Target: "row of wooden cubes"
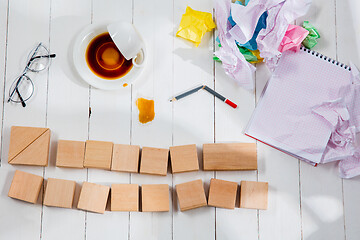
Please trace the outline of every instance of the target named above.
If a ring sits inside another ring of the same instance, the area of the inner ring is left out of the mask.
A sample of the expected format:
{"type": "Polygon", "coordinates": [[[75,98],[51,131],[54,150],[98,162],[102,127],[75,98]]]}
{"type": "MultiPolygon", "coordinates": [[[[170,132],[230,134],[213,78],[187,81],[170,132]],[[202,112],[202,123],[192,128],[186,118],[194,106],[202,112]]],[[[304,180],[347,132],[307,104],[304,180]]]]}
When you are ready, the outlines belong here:
{"type": "MultiPolygon", "coordinates": [[[[60,167],[79,168],[97,168],[115,171],[132,172],[139,172],[145,174],[166,175],[168,166],[169,153],[170,151],[170,157],[172,173],[195,171],[199,171],[199,163],[196,145],[195,144],[179,146],[174,146],[169,149],[147,147],[143,147],[141,153],[141,161],[139,161],[140,153],[140,147],[135,145],[114,144],[111,142],[89,140],[85,142],[79,141],[59,140],[57,149],[56,166],[60,167]]],[[[50,137],[50,128],[45,128],[12,126],[8,159],[9,164],[14,164],[44,166],[48,165],[50,137]]],[[[257,170],[256,143],[216,143],[216,144],[203,144],[203,170],[257,170]]]]}
{"type": "MultiPolygon", "coordinates": [[[[238,184],[235,182],[226,181],[218,179],[211,179],[210,184],[208,201],[206,198],[202,180],[197,180],[176,185],[176,189],[180,210],[184,211],[209,205],[215,207],[234,209],[236,199],[238,184]]],[[[35,203],[38,198],[43,181],[43,177],[16,170],[8,195],[10,197],[28,202],[35,203]]],[[[72,208],[75,190],[76,182],[67,180],[48,178],[43,201],[44,205],[48,206],[68,208],[72,208]]],[[[77,206],[78,209],[100,213],[104,213],[108,200],[110,187],[93,183],[84,182],[82,186],[77,206]]],[[[110,207],[111,211],[139,211],[139,185],[135,184],[111,184],[111,203],[110,207]]],[[[145,184],[141,186],[141,203],[143,212],[169,211],[169,186],[166,184],[145,184]]],[[[242,181],[240,186],[240,208],[267,209],[268,197],[268,183],[260,182],[242,181]]]]}

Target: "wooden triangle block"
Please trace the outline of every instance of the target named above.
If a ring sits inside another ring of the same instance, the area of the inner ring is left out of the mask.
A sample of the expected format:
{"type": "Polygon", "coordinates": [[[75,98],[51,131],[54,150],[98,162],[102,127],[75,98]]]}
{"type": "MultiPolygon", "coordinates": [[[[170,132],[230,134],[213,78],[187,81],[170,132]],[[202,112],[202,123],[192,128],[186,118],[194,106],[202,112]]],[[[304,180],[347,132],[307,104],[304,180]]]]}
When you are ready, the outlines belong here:
{"type": "Polygon", "coordinates": [[[50,128],[44,128],[24,127],[12,126],[11,131],[9,153],[8,163],[13,164],[27,165],[44,166],[48,165],[49,148],[50,138],[50,128]]]}

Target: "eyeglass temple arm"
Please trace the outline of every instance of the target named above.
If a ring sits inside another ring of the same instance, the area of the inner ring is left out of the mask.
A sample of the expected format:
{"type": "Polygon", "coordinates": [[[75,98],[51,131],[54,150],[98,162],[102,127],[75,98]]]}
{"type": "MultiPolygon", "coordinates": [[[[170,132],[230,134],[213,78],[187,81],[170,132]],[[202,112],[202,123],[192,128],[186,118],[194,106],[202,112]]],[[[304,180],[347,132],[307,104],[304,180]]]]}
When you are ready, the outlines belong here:
{"type": "Polygon", "coordinates": [[[51,55],[46,55],[33,57],[30,59],[27,65],[27,67],[29,67],[33,60],[41,58],[55,58],[56,56],[56,54],[49,54],[51,55]]]}

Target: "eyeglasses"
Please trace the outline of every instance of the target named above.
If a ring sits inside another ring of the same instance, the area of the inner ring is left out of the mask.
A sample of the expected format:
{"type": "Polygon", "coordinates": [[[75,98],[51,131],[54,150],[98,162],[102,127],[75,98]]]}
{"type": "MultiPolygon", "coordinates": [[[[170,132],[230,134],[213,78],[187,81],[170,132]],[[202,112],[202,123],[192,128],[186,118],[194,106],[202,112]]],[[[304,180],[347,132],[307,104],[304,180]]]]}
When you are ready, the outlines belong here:
{"type": "Polygon", "coordinates": [[[27,63],[25,68],[22,74],[15,79],[11,86],[9,90],[9,97],[7,102],[21,103],[23,107],[27,107],[25,102],[29,100],[33,95],[34,91],[34,84],[30,77],[27,75],[29,71],[37,73],[42,71],[48,68],[51,62],[51,59],[56,57],[56,54],[50,54],[48,49],[40,42],[29,54],[27,63]]]}

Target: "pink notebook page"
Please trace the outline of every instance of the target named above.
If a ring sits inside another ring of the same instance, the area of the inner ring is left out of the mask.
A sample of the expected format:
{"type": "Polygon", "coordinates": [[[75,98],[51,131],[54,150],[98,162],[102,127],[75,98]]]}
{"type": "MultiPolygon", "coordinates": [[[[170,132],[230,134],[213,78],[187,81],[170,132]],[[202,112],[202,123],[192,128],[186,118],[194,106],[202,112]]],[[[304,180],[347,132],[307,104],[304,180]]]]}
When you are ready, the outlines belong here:
{"type": "Polygon", "coordinates": [[[344,87],[348,87],[351,83],[351,75],[349,69],[341,64],[318,53],[303,48],[297,53],[290,51],[285,52],[279,61],[279,63],[268,83],[247,127],[245,134],[287,153],[295,157],[315,163],[319,163],[323,154],[331,134],[332,129],[326,121],[312,112],[312,108],[323,103],[342,97],[339,90],[344,87]]]}

